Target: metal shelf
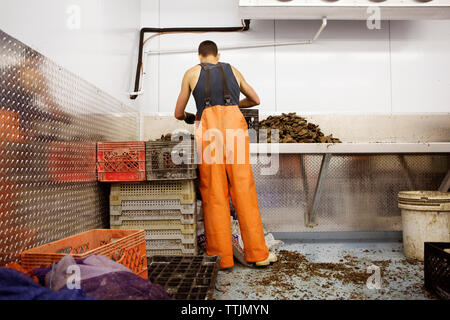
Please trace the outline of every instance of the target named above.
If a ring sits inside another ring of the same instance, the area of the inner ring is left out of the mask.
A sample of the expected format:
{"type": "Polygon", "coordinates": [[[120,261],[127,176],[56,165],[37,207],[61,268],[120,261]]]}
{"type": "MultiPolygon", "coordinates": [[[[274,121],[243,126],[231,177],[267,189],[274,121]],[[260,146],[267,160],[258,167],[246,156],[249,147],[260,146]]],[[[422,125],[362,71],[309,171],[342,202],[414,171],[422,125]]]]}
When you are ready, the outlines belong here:
{"type": "Polygon", "coordinates": [[[250,152],[253,154],[268,153],[291,154],[359,154],[363,153],[382,154],[419,153],[450,153],[450,142],[431,142],[429,143],[340,143],[336,144],[320,143],[286,143],[270,144],[264,143],[254,144],[250,144],[250,152]]]}
{"type": "MultiPolygon", "coordinates": [[[[404,158],[405,154],[435,154],[450,153],[450,143],[446,142],[437,142],[433,143],[339,143],[335,144],[319,143],[285,143],[269,144],[265,143],[255,144],[250,144],[250,152],[255,155],[262,154],[299,154],[300,168],[304,168],[303,158],[300,154],[319,154],[323,156],[318,178],[316,183],[312,202],[309,205],[305,217],[305,225],[312,228],[317,225],[317,218],[316,213],[320,197],[327,174],[330,161],[333,155],[352,154],[393,154],[397,156],[408,181],[409,189],[414,190],[409,168],[404,158]]],[[[448,190],[450,175],[450,169],[438,189],[444,191],[448,190]]]]}

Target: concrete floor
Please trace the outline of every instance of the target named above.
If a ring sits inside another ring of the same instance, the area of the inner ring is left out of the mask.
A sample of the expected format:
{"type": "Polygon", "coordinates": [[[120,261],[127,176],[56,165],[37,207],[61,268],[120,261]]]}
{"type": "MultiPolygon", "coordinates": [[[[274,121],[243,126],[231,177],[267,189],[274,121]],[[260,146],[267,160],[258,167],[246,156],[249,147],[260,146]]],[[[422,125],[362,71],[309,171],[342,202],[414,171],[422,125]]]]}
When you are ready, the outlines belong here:
{"type": "Polygon", "coordinates": [[[432,298],[423,290],[423,262],[406,260],[403,254],[402,244],[398,242],[332,242],[312,243],[287,242],[279,249],[284,251],[278,264],[264,269],[254,269],[244,267],[237,262],[232,269],[219,271],[216,284],[215,299],[245,300],[252,299],[258,300],[269,299],[371,299],[428,299],[432,298]],[[368,288],[366,281],[374,272],[368,273],[367,268],[373,265],[379,267],[381,288],[368,288]],[[285,251],[302,254],[292,259],[292,254],[285,251]]]}

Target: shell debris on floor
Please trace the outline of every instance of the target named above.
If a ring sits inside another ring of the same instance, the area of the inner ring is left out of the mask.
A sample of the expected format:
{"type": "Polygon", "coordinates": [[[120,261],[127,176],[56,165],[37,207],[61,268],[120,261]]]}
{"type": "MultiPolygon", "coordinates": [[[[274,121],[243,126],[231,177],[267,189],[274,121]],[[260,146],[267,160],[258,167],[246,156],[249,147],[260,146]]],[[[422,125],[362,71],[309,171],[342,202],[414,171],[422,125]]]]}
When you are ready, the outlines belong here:
{"type": "Polygon", "coordinates": [[[261,269],[247,268],[237,263],[232,269],[219,272],[215,295],[216,299],[254,299],[258,300],[267,299],[271,300],[316,299],[359,300],[364,299],[374,300],[383,299],[433,299],[423,288],[423,263],[416,260],[409,260],[404,257],[401,243],[303,243],[287,242],[278,253],[279,261],[270,267],[261,269]],[[379,282],[374,279],[377,275],[375,270],[379,270],[379,282]]]}

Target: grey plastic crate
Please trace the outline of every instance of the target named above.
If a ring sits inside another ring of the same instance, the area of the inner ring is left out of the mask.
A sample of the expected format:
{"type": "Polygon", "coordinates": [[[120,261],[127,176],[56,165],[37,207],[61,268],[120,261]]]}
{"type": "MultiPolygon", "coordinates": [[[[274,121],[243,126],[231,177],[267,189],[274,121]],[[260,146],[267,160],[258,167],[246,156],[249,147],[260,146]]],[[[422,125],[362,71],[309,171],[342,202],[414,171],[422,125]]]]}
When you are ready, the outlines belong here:
{"type": "Polygon", "coordinates": [[[155,239],[146,239],[146,243],[147,255],[148,257],[156,255],[179,256],[193,255],[197,255],[197,242],[189,243],[183,243],[182,240],[169,239],[165,240],[155,239]]]}
{"type": "Polygon", "coordinates": [[[190,224],[182,224],[182,222],[178,220],[172,220],[168,219],[160,220],[150,220],[140,219],[138,220],[125,220],[119,225],[111,225],[111,228],[118,229],[133,229],[146,230],[144,231],[151,230],[180,230],[182,234],[196,234],[196,223],[190,224]]]}
{"type": "Polygon", "coordinates": [[[148,141],[146,144],[146,161],[147,179],[148,181],[157,180],[182,180],[195,179],[197,176],[196,172],[197,166],[194,160],[194,145],[193,141],[184,143],[184,142],[181,143],[177,141],[148,141]],[[177,156],[181,159],[183,159],[183,163],[175,164],[173,160],[173,156],[177,156]]]}
{"type": "Polygon", "coordinates": [[[145,230],[145,235],[146,239],[150,239],[157,240],[159,239],[164,240],[169,240],[178,239],[182,241],[183,242],[187,242],[192,243],[196,242],[197,237],[196,233],[192,232],[187,233],[182,230],[178,229],[151,229],[149,230],[145,230]]]}
{"type": "Polygon", "coordinates": [[[171,199],[167,200],[127,200],[121,201],[120,205],[116,206],[111,206],[112,209],[111,214],[117,209],[128,210],[126,211],[135,210],[179,210],[183,214],[191,214],[195,213],[196,209],[196,202],[189,204],[181,204],[181,200],[174,200],[171,199]]]}
{"type": "Polygon", "coordinates": [[[194,180],[173,180],[171,181],[150,181],[139,183],[122,183],[112,184],[110,195],[110,205],[121,205],[125,201],[129,201],[144,200],[142,201],[157,200],[163,201],[170,200],[179,200],[181,204],[192,204],[196,202],[196,193],[194,180]]]}
{"type": "Polygon", "coordinates": [[[148,220],[157,221],[162,220],[166,221],[171,220],[179,220],[183,224],[194,224],[195,220],[195,214],[182,214],[178,211],[174,210],[161,210],[159,211],[122,211],[122,215],[110,215],[110,225],[122,225],[124,221],[135,221],[148,220]]]}
{"type": "Polygon", "coordinates": [[[195,223],[196,219],[196,214],[195,210],[188,212],[184,212],[184,213],[179,210],[123,210],[121,206],[111,206],[110,216],[110,225],[121,225],[123,221],[140,220],[180,220],[182,224],[191,224],[195,223]]]}

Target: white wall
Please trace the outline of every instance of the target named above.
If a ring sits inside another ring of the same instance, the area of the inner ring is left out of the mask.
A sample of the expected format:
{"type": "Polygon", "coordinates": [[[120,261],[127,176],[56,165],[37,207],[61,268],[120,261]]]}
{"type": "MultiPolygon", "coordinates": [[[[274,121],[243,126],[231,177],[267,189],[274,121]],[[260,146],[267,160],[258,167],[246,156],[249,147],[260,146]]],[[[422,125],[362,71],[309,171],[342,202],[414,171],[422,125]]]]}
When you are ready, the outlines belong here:
{"type": "Polygon", "coordinates": [[[424,21],[418,22],[396,21],[391,23],[392,80],[392,104],[394,112],[450,112],[450,21],[424,21]]]}
{"type": "MultiPolygon", "coordinates": [[[[222,60],[231,63],[240,70],[261,96],[261,112],[266,114],[293,111],[303,114],[344,113],[385,114],[408,113],[450,113],[450,21],[405,21],[383,22],[381,30],[368,30],[364,21],[330,21],[316,44],[292,46],[222,51],[222,60]]],[[[210,26],[240,26],[238,0],[142,0],[141,23],[143,27],[210,26]]],[[[320,25],[320,21],[252,21],[250,31],[244,33],[164,35],[150,41],[148,48],[154,50],[195,49],[201,40],[210,39],[216,41],[219,46],[272,41],[282,41],[310,39],[320,25]]],[[[195,53],[150,56],[146,70],[148,74],[143,87],[146,92],[139,100],[145,114],[172,114],[176,100],[182,76],[185,70],[198,62],[195,53]]],[[[187,110],[194,111],[195,107],[192,97],[187,110]]]]}
{"type": "Polygon", "coordinates": [[[65,68],[77,74],[103,90],[127,103],[131,104],[125,92],[129,91],[134,81],[134,76],[140,25],[140,0],[0,0],[0,28],[48,57],[65,68]],[[81,10],[80,29],[69,29],[67,23],[72,15],[66,11],[73,5],[77,5],[81,10]]]}
{"type": "MultiPolygon", "coordinates": [[[[361,21],[330,21],[316,44],[279,47],[273,47],[222,51],[222,60],[234,64],[261,95],[261,114],[295,111],[302,114],[355,113],[363,114],[428,113],[450,113],[450,21],[403,21],[383,22],[381,30],[369,31],[361,21]]],[[[124,93],[133,89],[136,63],[139,29],[143,27],[208,26],[239,26],[238,0],[0,0],[0,28],[126,103],[139,106],[146,114],[172,114],[183,73],[188,68],[198,62],[195,53],[150,56],[146,67],[147,77],[142,87],[146,93],[133,102],[124,93]],[[82,8],[81,30],[68,30],[66,8],[74,4],[82,8]]],[[[164,35],[149,41],[147,50],[194,49],[204,39],[215,40],[219,46],[275,41],[310,39],[320,25],[320,21],[252,21],[250,31],[244,33],[164,35]]],[[[195,112],[195,106],[191,98],[187,109],[195,112]]]]}

